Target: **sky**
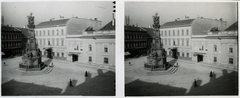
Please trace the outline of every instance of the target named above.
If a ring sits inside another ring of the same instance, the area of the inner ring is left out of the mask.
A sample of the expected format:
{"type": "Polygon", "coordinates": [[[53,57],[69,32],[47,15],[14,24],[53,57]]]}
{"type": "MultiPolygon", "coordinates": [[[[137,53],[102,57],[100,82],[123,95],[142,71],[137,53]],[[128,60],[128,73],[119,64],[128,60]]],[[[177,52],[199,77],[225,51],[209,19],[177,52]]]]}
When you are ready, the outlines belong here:
{"type": "Polygon", "coordinates": [[[91,19],[98,18],[98,20],[102,21],[102,26],[106,25],[107,23],[111,21],[113,16],[112,15],[113,6],[112,1],[90,1],[92,2],[86,1],[70,1],[72,2],[66,1],[39,1],[31,2],[27,1],[29,2],[2,2],[2,10],[1,8],[2,13],[1,13],[4,18],[4,24],[7,25],[11,25],[11,24],[16,27],[22,27],[27,24],[27,15],[28,17],[32,11],[34,18],[35,16],[35,25],[39,24],[41,22],[48,21],[53,18],[56,20],[60,19],[60,15],[65,17],[63,18],[68,18],[75,17],[91,19]]]}
{"type": "Polygon", "coordinates": [[[226,2],[125,2],[125,16],[129,16],[130,18],[130,22],[131,26],[132,24],[144,27],[148,27],[153,24],[153,21],[152,16],[156,14],[157,12],[160,17],[160,25],[161,25],[167,22],[173,21],[178,18],[180,18],[180,20],[184,20],[185,19],[185,15],[192,19],[199,17],[215,19],[219,19],[221,18],[225,21],[227,21],[227,26],[229,26],[235,22],[237,21],[237,3],[233,2],[232,3],[226,2]]]}

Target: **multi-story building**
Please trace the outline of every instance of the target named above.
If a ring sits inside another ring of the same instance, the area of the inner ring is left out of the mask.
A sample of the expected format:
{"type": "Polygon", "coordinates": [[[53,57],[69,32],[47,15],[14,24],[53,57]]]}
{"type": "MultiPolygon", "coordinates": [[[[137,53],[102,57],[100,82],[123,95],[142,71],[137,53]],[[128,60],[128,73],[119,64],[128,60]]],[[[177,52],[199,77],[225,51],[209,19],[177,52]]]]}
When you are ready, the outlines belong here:
{"type": "Polygon", "coordinates": [[[212,63],[228,65],[233,65],[236,67],[238,64],[238,22],[235,22],[235,23],[225,30],[223,31],[214,31],[210,32],[208,36],[206,38],[207,42],[207,46],[208,50],[205,59],[207,63],[212,63]]]}
{"type": "Polygon", "coordinates": [[[67,37],[67,45],[68,43],[67,49],[68,57],[67,55],[67,60],[69,61],[82,63],[87,64],[91,64],[103,67],[114,67],[115,65],[115,24],[111,21],[99,30],[98,31],[94,31],[94,29],[88,28],[83,34],[69,35],[67,37]]]}
{"type": "Polygon", "coordinates": [[[1,47],[2,51],[1,49],[2,53],[3,51],[2,56],[3,58],[11,56],[20,55],[22,52],[22,34],[20,30],[14,27],[7,26],[3,26],[2,24],[1,31],[1,43],[2,49],[1,47]]]}
{"type": "Polygon", "coordinates": [[[213,19],[209,19],[200,17],[194,19],[178,20],[177,20],[169,22],[166,23],[161,26],[160,31],[161,36],[163,45],[166,51],[167,51],[167,55],[172,57],[174,58],[178,58],[182,59],[191,60],[191,59],[193,55],[192,49],[192,45],[196,45],[194,44],[192,44],[192,37],[195,36],[202,36],[207,35],[209,31],[213,28],[217,28],[219,30],[223,30],[226,28],[227,22],[222,20],[223,19],[217,20],[213,19]]]}
{"type": "Polygon", "coordinates": [[[126,25],[125,28],[125,32],[124,36],[125,40],[125,50],[126,54],[129,54],[128,58],[129,57],[131,57],[138,56],[146,54],[149,48],[148,45],[151,41],[148,40],[149,36],[150,36],[147,31],[147,30],[141,27],[126,25]]]}
{"type": "Polygon", "coordinates": [[[70,35],[74,35],[78,34],[80,35],[88,28],[92,28],[96,30],[100,29],[101,25],[101,21],[99,21],[95,18],[96,19],[87,19],[72,17],[74,18],[67,19],[53,20],[42,22],[36,26],[35,31],[35,33],[38,45],[41,51],[43,56],[48,56],[46,57],[53,58],[66,59],[67,57],[67,51],[66,36],[70,35]]]}
{"type": "Polygon", "coordinates": [[[21,31],[22,35],[22,50],[25,49],[26,49],[26,45],[28,38],[27,38],[29,34],[28,31],[28,29],[26,28],[17,28],[21,31]]]}

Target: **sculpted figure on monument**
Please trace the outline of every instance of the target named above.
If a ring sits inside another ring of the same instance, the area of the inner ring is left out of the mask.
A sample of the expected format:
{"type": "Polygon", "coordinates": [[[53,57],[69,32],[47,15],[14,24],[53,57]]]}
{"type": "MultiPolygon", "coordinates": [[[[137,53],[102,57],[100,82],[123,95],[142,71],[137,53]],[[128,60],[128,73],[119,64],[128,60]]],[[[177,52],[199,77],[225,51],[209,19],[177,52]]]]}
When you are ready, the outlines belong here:
{"type": "Polygon", "coordinates": [[[26,16],[28,17],[28,28],[35,28],[34,21],[34,15],[33,17],[31,12],[30,16],[26,16]]]}
{"type": "Polygon", "coordinates": [[[157,12],[154,17],[153,15],[153,23],[154,21],[153,27],[156,28],[160,28],[159,22],[159,18],[161,18],[157,15],[159,14],[157,12]]]}

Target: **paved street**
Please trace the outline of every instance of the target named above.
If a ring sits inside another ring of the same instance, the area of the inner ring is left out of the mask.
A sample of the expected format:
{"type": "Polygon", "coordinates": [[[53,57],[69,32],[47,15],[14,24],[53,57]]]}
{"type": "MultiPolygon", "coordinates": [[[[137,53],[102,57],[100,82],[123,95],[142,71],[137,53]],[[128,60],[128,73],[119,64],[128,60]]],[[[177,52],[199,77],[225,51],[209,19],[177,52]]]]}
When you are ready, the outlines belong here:
{"type": "MultiPolygon", "coordinates": [[[[7,62],[7,66],[2,66],[2,95],[57,95],[73,95],[94,96],[98,95],[109,96],[114,96],[115,94],[115,72],[103,69],[96,68],[92,67],[82,66],[76,63],[72,63],[63,61],[53,60],[54,65],[53,69],[49,74],[33,75],[23,75],[22,71],[18,70],[18,65],[20,61],[21,63],[21,59],[22,58],[18,57],[16,58],[3,60],[3,62],[7,62]],[[74,87],[69,88],[69,83],[70,79],[72,79],[74,87]],[[84,77],[85,71],[89,71],[90,73],[89,77],[84,77]]],[[[44,57],[42,61],[48,60],[44,57]]]]}
{"type": "MultiPolygon", "coordinates": [[[[185,62],[181,60],[176,61],[180,64],[178,69],[175,73],[167,75],[149,76],[143,74],[139,74],[137,70],[141,70],[141,68],[139,68],[144,66],[144,62],[146,62],[146,57],[139,57],[141,58],[130,59],[125,61],[125,92],[127,96],[142,96],[140,95],[149,96],[158,95],[158,96],[181,95],[235,95],[239,92],[237,90],[238,84],[238,72],[236,71],[228,70],[215,67],[212,67],[197,63],[191,62],[185,62]],[[210,71],[214,71],[215,75],[214,76],[210,78],[209,75],[210,71]],[[199,87],[193,87],[193,84],[195,78],[199,87]],[[128,62],[130,62],[134,65],[129,66],[128,62]]],[[[168,62],[172,60],[168,58],[168,62]]]]}

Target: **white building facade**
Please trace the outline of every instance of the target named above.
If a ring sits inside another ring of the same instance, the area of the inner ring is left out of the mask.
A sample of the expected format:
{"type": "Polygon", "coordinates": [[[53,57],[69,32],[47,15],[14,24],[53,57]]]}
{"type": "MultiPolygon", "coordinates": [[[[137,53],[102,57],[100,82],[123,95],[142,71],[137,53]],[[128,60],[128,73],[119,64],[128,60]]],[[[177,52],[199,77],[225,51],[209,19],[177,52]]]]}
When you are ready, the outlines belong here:
{"type": "Polygon", "coordinates": [[[66,60],[67,56],[67,49],[66,36],[69,35],[74,35],[75,33],[80,34],[82,34],[86,28],[91,27],[92,27],[95,29],[100,29],[101,25],[101,21],[95,20],[85,19],[81,18],[77,18],[73,17],[74,18],[67,19],[53,20],[42,22],[36,26],[35,33],[37,42],[39,47],[42,52],[42,55],[45,56],[52,58],[61,59],[66,60]],[[50,55],[52,56],[49,56],[50,55]]]}

